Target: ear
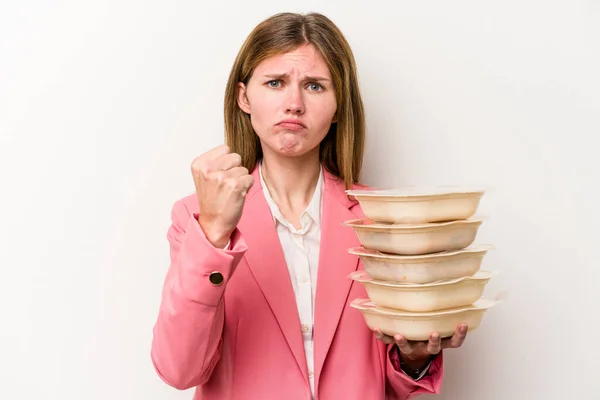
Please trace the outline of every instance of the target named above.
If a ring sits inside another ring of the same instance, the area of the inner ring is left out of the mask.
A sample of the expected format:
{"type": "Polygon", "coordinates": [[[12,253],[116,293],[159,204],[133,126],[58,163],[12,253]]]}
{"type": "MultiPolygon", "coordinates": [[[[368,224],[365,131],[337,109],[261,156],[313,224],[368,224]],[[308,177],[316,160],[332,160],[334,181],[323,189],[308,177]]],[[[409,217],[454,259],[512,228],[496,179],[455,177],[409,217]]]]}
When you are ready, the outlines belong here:
{"type": "Polygon", "coordinates": [[[337,111],[336,109],[336,113],[335,111],[333,118],[331,122],[333,123],[337,123],[338,122],[337,111]]]}
{"type": "Polygon", "coordinates": [[[237,102],[240,109],[247,114],[250,114],[250,105],[247,97],[246,90],[246,86],[243,82],[239,82],[238,85],[237,102]]]}

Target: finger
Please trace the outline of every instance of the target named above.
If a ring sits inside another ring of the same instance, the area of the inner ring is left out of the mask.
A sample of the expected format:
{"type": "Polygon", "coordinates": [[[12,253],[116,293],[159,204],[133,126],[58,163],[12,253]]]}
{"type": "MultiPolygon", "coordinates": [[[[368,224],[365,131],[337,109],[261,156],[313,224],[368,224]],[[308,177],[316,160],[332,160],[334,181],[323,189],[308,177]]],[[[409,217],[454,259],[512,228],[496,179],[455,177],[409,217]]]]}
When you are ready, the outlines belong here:
{"type": "Polygon", "coordinates": [[[227,171],[231,169],[236,167],[241,166],[242,160],[240,155],[236,153],[228,153],[218,156],[220,157],[215,158],[208,162],[208,166],[210,171],[227,171]]]}
{"type": "Polygon", "coordinates": [[[237,193],[241,193],[244,197],[250,188],[253,184],[255,178],[251,175],[248,175],[236,177],[225,177],[225,172],[221,172],[216,175],[222,186],[222,187],[227,188],[230,192],[237,193]]]}
{"type": "Polygon", "coordinates": [[[375,337],[379,340],[386,344],[389,344],[394,342],[394,339],[391,337],[383,333],[380,328],[376,327],[373,330],[375,337]]]}
{"type": "Polygon", "coordinates": [[[408,355],[412,353],[414,349],[413,348],[412,346],[404,336],[400,335],[396,335],[395,334],[394,339],[401,353],[406,354],[408,355]]]}
{"type": "Polygon", "coordinates": [[[240,166],[236,167],[234,167],[226,171],[222,171],[222,173],[225,179],[229,179],[233,178],[233,179],[248,175],[249,175],[249,172],[247,168],[240,166]]]}
{"type": "Polygon", "coordinates": [[[427,345],[427,352],[430,354],[438,354],[441,350],[441,341],[439,333],[435,332],[430,335],[429,341],[427,345]]]}
{"type": "Polygon", "coordinates": [[[374,330],[373,331],[375,336],[378,340],[382,340],[384,337],[384,335],[380,328],[376,327],[372,329],[374,330]]]}
{"type": "Polygon", "coordinates": [[[226,182],[235,192],[239,192],[245,196],[248,191],[252,186],[254,182],[254,177],[248,173],[248,170],[244,167],[236,167],[230,170],[218,172],[215,174],[219,174],[218,179],[223,182],[226,182]]]}
{"type": "Polygon", "coordinates": [[[231,153],[228,147],[223,145],[213,149],[206,153],[197,157],[192,161],[191,166],[192,173],[195,175],[200,175],[207,177],[210,173],[215,172],[224,171],[241,165],[241,156],[235,153],[231,153]]]}
{"type": "Polygon", "coordinates": [[[467,325],[465,324],[460,324],[453,335],[449,340],[446,345],[446,348],[456,348],[461,347],[467,335],[468,329],[467,325]]]}
{"type": "Polygon", "coordinates": [[[250,188],[253,186],[254,182],[254,177],[251,175],[247,175],[240,178],[240,185],[243,195],[245,196],[250,188]]]}
{"type": "Polygon", "coordinates": [[[220,144],[222,145],[217,146],[205,153],[203,157],[207,160],[212,160],[224,155],[229,154],[231,151],[229,147],[225,144],[220,144]]]}

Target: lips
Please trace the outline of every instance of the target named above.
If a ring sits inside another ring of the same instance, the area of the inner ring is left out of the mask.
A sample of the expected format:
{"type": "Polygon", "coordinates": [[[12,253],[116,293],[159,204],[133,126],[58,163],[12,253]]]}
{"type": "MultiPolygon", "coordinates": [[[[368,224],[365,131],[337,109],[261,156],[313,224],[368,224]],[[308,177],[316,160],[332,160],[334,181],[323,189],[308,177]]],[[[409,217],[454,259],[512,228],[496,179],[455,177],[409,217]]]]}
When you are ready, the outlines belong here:
{"type": "Polygon", "coordinates": [[[285,129],[292,130],[299,130],[304,129],[307,127],[305,125],[298,120],[294,119],[287,119],[279,122],[277,125],[285,129]]]}

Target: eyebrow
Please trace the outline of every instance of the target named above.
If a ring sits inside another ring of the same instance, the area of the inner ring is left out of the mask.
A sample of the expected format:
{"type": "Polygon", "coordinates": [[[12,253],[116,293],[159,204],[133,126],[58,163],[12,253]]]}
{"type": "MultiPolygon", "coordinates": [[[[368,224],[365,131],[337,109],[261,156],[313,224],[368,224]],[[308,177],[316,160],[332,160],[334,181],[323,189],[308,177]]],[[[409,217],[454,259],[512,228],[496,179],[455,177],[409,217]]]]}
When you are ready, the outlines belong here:
{"type": "MultiPolygon", "coordinates": [[[[305,76],[302,80],[306,81],[323,82],[327,82],[331,80],[329,79],[324,77],[318,76],[305,76]]],[[[289,78],[289,74],[285,73],[281,73],[283,74],[265,74],[264,77],[271,79],[282,79],[289,78]]]]}

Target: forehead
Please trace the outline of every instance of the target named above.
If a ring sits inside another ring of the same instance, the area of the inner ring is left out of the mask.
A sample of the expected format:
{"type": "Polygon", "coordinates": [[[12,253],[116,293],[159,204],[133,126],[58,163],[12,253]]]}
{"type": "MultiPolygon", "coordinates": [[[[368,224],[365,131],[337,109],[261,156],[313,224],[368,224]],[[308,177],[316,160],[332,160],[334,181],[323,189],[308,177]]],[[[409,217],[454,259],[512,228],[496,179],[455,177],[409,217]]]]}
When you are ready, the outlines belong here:
{"type": "Polygon", "coordinates": [[[304,75],[309,74],[313,75],[318,73],[320,76],[329,77],[330,73],[325,60],[319,51],[311,44],[306,44],[286,53],[277,54],[267,58],[258,64],[254,73],[258,75],[271,74],[295,73],[304,75]]]}

